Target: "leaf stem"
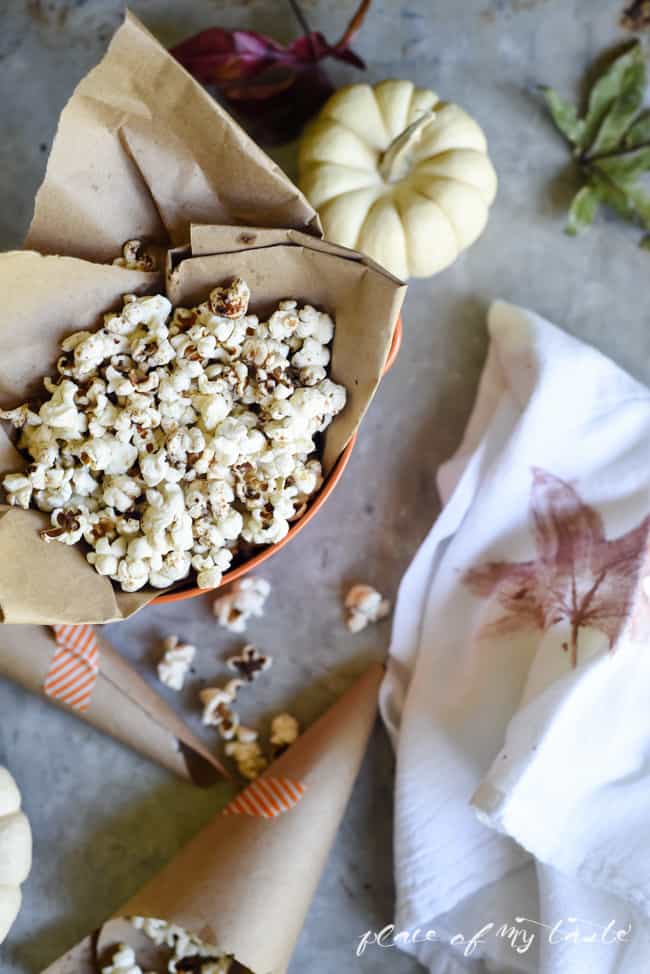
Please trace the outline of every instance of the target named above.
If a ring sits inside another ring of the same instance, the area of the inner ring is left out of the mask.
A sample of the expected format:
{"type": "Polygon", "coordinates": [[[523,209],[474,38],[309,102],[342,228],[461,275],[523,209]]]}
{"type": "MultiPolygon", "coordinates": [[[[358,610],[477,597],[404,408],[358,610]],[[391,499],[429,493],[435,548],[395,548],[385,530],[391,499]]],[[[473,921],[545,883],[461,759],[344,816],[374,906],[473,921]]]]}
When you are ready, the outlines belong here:
{"type": "Polygon", "coordinates": [[[650,148],[650,141],[646,141],[630,147],[622,149],[618,149],[594,155],[589,155],[588,151],[583,152],[579,157],[579,161],[583,164],[588,164],[605,159],[614,158],[625,157],[634,153],[641,149],[650,148]]]}
{"type": "Polygon", "coordinates": [[[306,35],[311,35],[311,29],[301,8],[296,0],[289,0],[289,3],[295,16],[296,17],[301,28],[306,35]]]}
{"type": "Polygon", "coordinates": [[[370,7],[372,0],[361,0],[359,7],[349,22],[342,36],[335,46],[336,50],[344,49],[348,46],[361,27],[365,18],[366,13],[370,7]]]}

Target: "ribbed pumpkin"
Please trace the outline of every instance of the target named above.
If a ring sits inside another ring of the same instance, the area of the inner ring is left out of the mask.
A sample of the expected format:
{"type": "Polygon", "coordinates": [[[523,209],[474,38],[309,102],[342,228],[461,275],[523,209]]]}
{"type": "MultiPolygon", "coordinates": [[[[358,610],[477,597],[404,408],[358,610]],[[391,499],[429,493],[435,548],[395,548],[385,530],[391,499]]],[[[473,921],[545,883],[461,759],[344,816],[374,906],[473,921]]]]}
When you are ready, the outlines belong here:
{"type": "Polygon", "coordinates": [[[374,85],[356,84],[336,92],[305,131],[299,150],[299,182],[302,190],[319,213],[327,239],[365,252],[399,277],[426,277],[451,264],[461,251],[473,243],[484,229],[497,186],[496,174],[487,154],[486,138],[478,124],[460,107],[439,100],[433,91],[415,88],[411,81],[387,80],[374,85]]]}
{"type": "Polygon", "coordinates": [[[32,848],[32,837],[28,820],[21,810],[21,794],[11,774],[4,768],[0,766],[0,944],[5,939],[20,909],[22,898],[20,885],[26,880],[31,868],[32,848]]]}

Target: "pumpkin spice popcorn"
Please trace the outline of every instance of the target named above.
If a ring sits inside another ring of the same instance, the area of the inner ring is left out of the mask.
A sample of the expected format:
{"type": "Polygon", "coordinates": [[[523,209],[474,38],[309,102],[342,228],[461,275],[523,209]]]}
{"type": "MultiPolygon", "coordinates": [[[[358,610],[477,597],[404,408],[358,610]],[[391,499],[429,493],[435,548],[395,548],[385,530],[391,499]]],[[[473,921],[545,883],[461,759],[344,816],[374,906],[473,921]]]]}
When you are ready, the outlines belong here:
{"type": "Polygon", "coordinates": [[[247,644],[242,650],[240,655],[231,657],[226,662],[227,667],[233,672],[237,673],[242,681],[252,683],[258,676],[272,665],[273,660],[272,656],[261,654],[253,644],[247,644]]]}
{"type": "Polygon", "coordinates": [[[371,586],[366,584],[358,584],[351,587],[345,598],[344,605],[346,625],[350,632],[357,633],[365,629],[368,624],[377,622],[386,617],[391,612],[391,604],[389,600],[383,598],[381,594],[371,586]]]}
{"type": "MultiPolygon", "coordinates": [[[[346,391],[327,377],[334,323],[323,311],[286,299],[263,321],[248,312],[250,292],[244,280],[234,279],[229,286],[213,288],[207,300],[191,309],[175,308],[164,295],[145,297],[125,296],[121,312],[107,314],[98,332],[79,331],[62,340],[57,379],[44,379],[49,398],[39,406],[28,404],[0,413],[19,430],[18,446],[31,461],[24,471],[7,474],[2,482],[10,505],[49,512],[52,526],[41,533],[45,541],[88,545],[87,561],[129,593],[147,586],[167,588],[195,571],[200,588],[215,588],[241,548],[278,542],[289,532],[290,524],[323,482],[315,439],[345,406],[346,391]]],[[[235,601],[244,600],[241,609],[232,604],[225,613],[228,620],[260,614],[269,584],[260,581],[239,587],[235,601]]]]}
{"type": "Polygon", "coordinates": [[[214,601],[213,610],[219,624],[234,633],[244,633],[250,618],[255,617],[261,618],[264,612],[265,604],[271,590],[271,585],[267,580],[259,577],[248,577],[235,582],[228,592],[214,601]]]}
{"type": "Polygon", "coordinates": [[[164,655],[157,667],[158,676],[161,682],[170,689],[177,691],[181,691],[196,654],[196,647],[190,644],[182,643],[177,636],[168,636],[163,643],[164,655]]]}
{"type": "Polygon", "coordinates": [[[278,756],[296,741],[300,732],[299,722],[293,715],[284,712],[277,715],[272,719],[271,724],[270,743],[274,754],[278,756]]]}

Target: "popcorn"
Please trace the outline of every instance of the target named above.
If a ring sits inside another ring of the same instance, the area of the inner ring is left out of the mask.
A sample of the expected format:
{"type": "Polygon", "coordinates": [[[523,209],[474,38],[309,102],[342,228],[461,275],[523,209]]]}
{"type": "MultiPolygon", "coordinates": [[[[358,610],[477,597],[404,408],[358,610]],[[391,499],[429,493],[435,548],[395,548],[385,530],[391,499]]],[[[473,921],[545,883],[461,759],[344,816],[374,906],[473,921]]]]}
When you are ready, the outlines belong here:
{"type": "MultiPolygon", "coordinates": [[[[328,315],[290,299],[281,302],[266,322],[247,312],[251,293],[246,282],[239,279],[213,289],[204,304],[174,310],[165,295],[124,295],[122,311],[107,313],[98,331],[77,331],[63,340],[55,378],[43,380],[48,398],[39,405],[25,404],[0,414],[19,431],[17,445],[30,462],[23,471],[6,474],[2,482],[8,503],[25,509],[33,505],[52,516],[44,538],[72,545],[84,539],[89,563],[130,593],[147,586],[165,588],[185,579],[193,569],[200,588],[216,588],[235,557],[249,545],[272,544],[284,538],[322,482],[322,470],[315,453],[315,439],[345,406],[346,392],[326,375],[334,324],[328,315]]],[[[221,624],[242,633],[250,616],[260,616],[270,588],[264,580],[244,580],[214,607],[221,624]]],[[[115,263],[126,268],[153,269],[153,258],[138,240],[130,240],[115,263]]]]}
{"type": "Polygon", "coordinates": [[[228,288],[218,287],[212,290],[209,297],[209,307],[215,315],[231,318],[239,318],[246,315],[250,298],[250,290],[247,284],[239,278],[235,278],[228,288]]]}
{"type": "Polygon", "coordinates": [[[296,718],[288,713],[281,713],[273,718],[271,722],[271,729],[270,742],[276,755],[278,755],[288,748],[298,738],[300,731],[299,724],[296,718]]]}
{"type": "Polygon", "coordinates": [[[125,242],[122,252],[122,256],[114,259],[112,264],[131,270],[149,272],[154,272],[157,268],[157,263],[155,257],[152,253],[148,252],[144,244],[140,240],[134,239],[125,242]]]}
{"type": "Polygon", "coordinates": [[[28,510],[31,501],[33,490],[33,486],[31,478],[26,475],[16,473],[6,475],[2,481],[3,487],[6,493],[8,503],[12,506],[17,506],[28,510]]]}
{"type": "Polygon", "coordinates": [[[265,604],[271,590],[271,584],[265,579],[253,576],[241,579],[233,584],[228,593],[215,600],[213,604],[213,611],[220,625],[235,633],[244,633],[249,619],[255,617],[262,618],[265,604]]]}
{"type": "Polygon", "coordinates": [[[293,366],[298,369],[311,366],[319,366],[323,367],[328,365],[330,360],[330,353],[327,348],[314,338],[309,337],[304,340],[302,347],[299,351],[294,354],[291,361],[293,366]]]}
{"type": "Polygon", "coordinates": [[[120,944],[114,952],[110,964],[101,968],[101,974],[142,974],[142,970],[136,961],[136,957],[133,949],[124,944],[120,944]]]}
{"type": "Polygon", "coordinates": [[[76,544],[82,537],[87,525],[87,517],[85,512],[80,509],[76,510],[68,508],[69,509],[55,509],[51,515],[52,527],[41,531],[40,536],[47,542],[54,540],[62,541],[67,544],[76,544]]]}
{"type": "Polygon", "coordinates": [[[225,745],[225,753],[235,761],[239,774],[244,778],[251,781],[257,778],[268,766],[268,760],[264,755],[257,739],[257,732],[240,726],[237,730],[236,740],[230,741],[225,745]]]}
{"type": "Polygon", "coordinates": [[[351,633],[357,633],[361,631],[370,623],[374,623],[386,617],[391,612],[391,603],[382,597],[378,591],[366,584],[356,584],[348,591],[344,603],[346,624],[351,633]]]}
{"type": "Polygon", "coordinates": [[[237,692],[244,682],[239,679],[232,679],[222,688],[206,688],[200,691],[199,697],[203,707],[202,721],[204,725],[217,727],[221,736],[225,740],[231,740],[235,735],[239,725],[239,717],[231,708],[231,704],[235,701],[237,692]]]}
{"type": "Polygon", "coordinates": [[[187,675],[196,655],[196,649],[193,645],[182,643],[177,636],[168,636],[163,642],[164,654],[163,658],[158,664],[157,670],[160,681],[169,688],[176,691],[182,690],[187,675]]]}
{"type": "MultiPolygon", "coordinates": [[[[190,971],[194,974],[228,974],[234,959],[231,955],[225,954],[219,947],[208,944],[178,925],[159,919],[136,916],[130,919],[134,928],[143,932],[156,945],[171,951],[167,966],[168,974],[179,974],[190,971]]],[[[118,972],[109,971],[109,974],[118,974],[118,972]]]]}
{"type": "Polygon", "coordinates": [[[234,656],[229,658],[226,663],[227,667],[232,671],[238,673],[241,679],[240,682],[244,681],[250,683],[254,681],[261,672],[263,672],[271,666],[273,661],[271,657],[260,654],[254,646],[249,644],[244,647],[240,656],[234,656]]]}

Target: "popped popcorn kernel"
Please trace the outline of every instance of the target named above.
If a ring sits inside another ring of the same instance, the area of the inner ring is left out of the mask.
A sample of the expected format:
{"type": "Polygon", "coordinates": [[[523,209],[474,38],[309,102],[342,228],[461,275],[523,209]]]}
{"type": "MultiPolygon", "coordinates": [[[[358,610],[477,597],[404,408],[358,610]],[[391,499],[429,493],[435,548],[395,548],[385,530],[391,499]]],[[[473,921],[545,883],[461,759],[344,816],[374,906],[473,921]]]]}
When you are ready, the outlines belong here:
{"type": "MultiPolygon", "coordinates": [[[[247,283],[239,278],[211,290],[208,300],[192,308],[174,308],[164,295],[124,295],[122,311],[107,313],[98,331],[77,331],[63,339],[55,377],[43,379],[48,399],[0,411],[0,417],[17,429],[17,446],[29,460],[24,470],[6,474],[1,481],[8,504],[26,509],[32,506],[51,515],[51,527],[42,532],[44,540],[74,545],[82,540],[89,546],[87,561],[126,592],[173,586],[195,572],[199,588],[216,589],[235,558],[251,547],[275,543],[284,538],[322,484],[322,468],[315,454],[316,439],[345,406],[346,391],[327,377],[334,323],[327,314],[287,298],[263,321],[248,312],[251,295],[247,283]]],[[[261,616],[271,587],[264,579],[244,579],[213,605],[219,623],[236,632],[244,632],[249,619],[261,616]]],[[[154,256],[140,240],[129,240],[115,264],[136,269],[153,269],[154,256]]]]}
{"type": "Polygon", "coordinates": [[[154,254],[148,250],[143,242],[137,239],[133,239],[125,242],[122,252],[122,256],[114,259],[112,264],[131,270],[150,272],[157,270],[157,262],[154,254]]]}
{"type": "MultiPolygon", "coordinates": [[[[264,608],[271,591],[271,585],[266,579],[256,576],[248,576],[234,583],[227,593],[215,600],[213,604],[213,611],[220,625],[235,633],[244,633],[250,618],[261,618],[264,612],[264,608]]],[[[256,499],[251,497],[251,501],[256,499]]]]}
{"type": "Polygon", "coordinates": [[[165,638],[163,642],[164,655],[157,667],[158,677],[163,684],[172,690],[181,691],[196,655],[196,646],[181,642],[177,636],[173,635],[165,638]]]}
{"type": "Polygon", "coordinates": [[[251,683],[263,672],[271,666],[273,661],[272,657],[259,653],[255,646],[249,644],[243,647],[241,654],[229,658],[226,663],[227,667],[232,671],[238,674],[241,681],[251,683]]]}
{"type": "Polygon", "coordinates": [[[238,716],[232,707],[238,691],[243,684],[242,680],[232,679],[224,687],[218,688],[209,687],[200,691],[199,697],[203,707],[202,721],[204,725],[216,727],[224,740],[230,740],[235,736],[240,722],[238,716]]]}
{"type": "Polygon", "coordinates": [[[268,768],[268,762],[257,740],[245,741],[238,736],[236,740],[230,741],[225,745],[225,753],[234,760],[240,775],[247,780],[253,781],[268,768]]]}
{"type": "MultiPolygon", "coordinates": [[[[226,953],[217,946],[206,943],[193,934],[176,924],[169,923],[161,919],[136,916],[129,919],[136,930],[142,931],[155,945],[169,950],[170,956],[167,965],[167,974],[179,974],[190,971],[194,974],[228,974],[233,964],[234,958],[226,953]]],[[[122,972],[110,971],[109,974],[122,974],[122,972]]]]}
{"type": "Polygon", "coordinates": [[[357,584],[352,587],[346,595],[344,604],[346,624],[351,633],[357,633],[365,629],[368,624],[377,622],[386,617],[391,612],[391,604],[389,600],[383,598],[380,593],[371,586],[366,584],[357,584]]]}
{"type": "Polygon", "coordinates": [[[280,754],[293,744],[300,734],[300,728],[299,723],[295,717],[288,713],[284,712],[275,716],[271,722],[271,727],[270,742],[276,756],[280,754]]]}

